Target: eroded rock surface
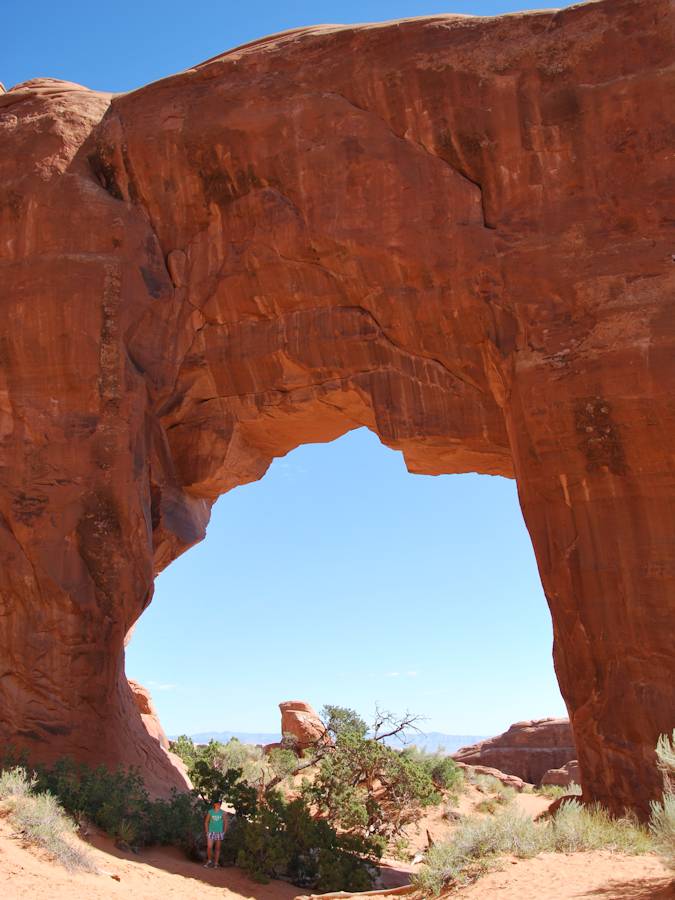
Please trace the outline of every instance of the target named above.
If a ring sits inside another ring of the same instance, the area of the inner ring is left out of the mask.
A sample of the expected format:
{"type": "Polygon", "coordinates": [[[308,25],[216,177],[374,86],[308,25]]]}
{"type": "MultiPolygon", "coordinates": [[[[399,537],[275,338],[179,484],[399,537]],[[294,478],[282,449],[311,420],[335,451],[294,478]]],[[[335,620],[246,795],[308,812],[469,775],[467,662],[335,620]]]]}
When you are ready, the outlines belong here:
{"type": "Polygon", "coordinates": [[[20,743],[39,759],[67,753],[94,762],[141,764],[159,779],[176,778],[158,742],[147,737],[124,675],[124,637],[151,600],[154,575],[203,536],[211,505],[224,490],[261,477],[272,459],[307,441],[326,441],[363,424],[404,455],[411,472],[478,472],[515,476],[554,624],[556,670],[572,719],[585,794],[620,810],[627,804],[642,808],[659,789],[652,751],[658,734],[672,729],[675,679],[672,628],[675,587],[675,429],[673,173],[673,12],[669,0],[605,0],[568,9],[491,19],[443,16],[370,26],[324,26],[268,37],[134,92],[114,97],[45,78],[0,94],[0,267],[3,330],[0,340],[0,742],[20,743]]]}
{"type": "Polygon", "coordinates": [[[279,704],[281,715],[281,727],[282,739],[291,739],[294,747],[300,752],[330,740],[323,722],[311,705],[303,701],[286,701],[279,704]]]}
{"type": "Polygon", "coordinates": [[[517,776],[525,782],[539,784],[543,776],[548,770],[560,767],[576,755],[573,735],[569,720],[548,718],[514,723],[505,733],[461,749],[452,755],[457,761],[474,766],[481,765],[494,767],[506,773],[517,776]]]}

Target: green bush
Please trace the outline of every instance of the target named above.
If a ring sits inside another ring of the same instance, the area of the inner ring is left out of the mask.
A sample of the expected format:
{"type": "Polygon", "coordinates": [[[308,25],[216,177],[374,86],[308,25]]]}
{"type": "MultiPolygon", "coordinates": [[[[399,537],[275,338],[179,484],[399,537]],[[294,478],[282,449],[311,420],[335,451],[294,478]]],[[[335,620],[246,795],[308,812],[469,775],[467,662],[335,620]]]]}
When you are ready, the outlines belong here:
{"type": "Polygon", "coordinates": [[[451,757],[440,753],[428,753],[414,746],[403,749],[402,754],[422,767],[430,777],[435,787],[439,790],[460,793],[464,784],[464,775],[462,770],[451,757]]]}
{"type": "Polygon", "coordinates": [[[373,862],[381,856],[382,846],[380,842],[337,833],[325,820],[313,818],[307,805],[300,798],[287,802],[276,793],[267,798],[267,803],[248,819],[238,819],[225,835],[222,858],[246,870],[254,880],[264,883],[275,877],[288,877],[295,885],[315,888],[322,892],[338,890],[356,891],[369,889],[372,885],[373,862]]]}
{"type": "Polygon", "coordinates": [[[217,794],[233,805],[238,814],[246,815],[252,809],[257,793],[274,779],[282,782],[292,774],[298,764],[298,757],[293,751],[276,747],[267,755],[260,746],[242,743],[234,737],[225,744],[212,740],[207,745],[197,746],[187,736],[182,736],[171,744],[171,750],[181,756],[187,767],[189,776],[195,788],[206,801],[217,794]]]}
{"type": "Polygon", "coordinates": [[[47,792],[36,792],[37,779],[28,775],[25,769],[17,767],[0,773],[0,803],[6,811],[12,824],[25,840],[46,850],[59,862],[70,871],[82,870],[94,872],[95,868],[87,853],[76,845],[72,839],[77,828],[74,822],[68,818],[56,798],[47,792]]]}
{"type": "Polygon", "coordinates": [[[38,790],[47,791],[56,797],[68,813],[78,819],[84,817],[118,840],[137,846],[156,844],[171,844],[192,853],[196,835],[200,835],[205,810],[203,802],[193,794],[173,791],[169,799],[151,800],[145,788],[140,773],[135,770],[124,771],[120,769],[112,772],[102,766],[94,768],[63,758],[50,767],[36,767],[35,782],[38,790]]]}
{"type": "Polygon", "coordinates": [[[333,749],[320,760],[318,771],[312,784],[304,786],[303,795],[309,803],[315,804],[332,824],[353,834],[376,834],[387,840],[399,835],[405,826],[419,819],[424,808],[441,801],[441,796],[436,790],[430,772],[413,755],[393,749],[382,742],[365,736],[365,725],[352,711],[331,707],[329,719],[330,731],[335,741],[333,749]]]}

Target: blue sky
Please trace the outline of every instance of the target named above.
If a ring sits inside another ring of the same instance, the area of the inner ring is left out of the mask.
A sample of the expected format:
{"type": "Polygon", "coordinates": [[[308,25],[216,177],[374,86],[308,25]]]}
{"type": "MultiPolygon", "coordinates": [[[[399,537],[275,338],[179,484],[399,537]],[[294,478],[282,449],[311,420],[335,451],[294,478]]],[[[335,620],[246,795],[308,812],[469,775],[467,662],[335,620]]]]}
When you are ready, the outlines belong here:
{"type": "Polygon", "coordinates": [[[78,82],[98,90],[125,91],[173,73],[260,36],[303,25],[375,21],[441,13],[492,15],[512,11],[571,5],[565,2],[494,0],[321,0],[246,0],[189,0],[183,3],[176,0],[121,0],[101,6],[80,0],[33,0],[29,3],[2,3],[3,56],[0,60],[0,79],[7,87],[33,77],[48,76],[78,82]]]}
{"type": "MultiPolygon", "coordinates": [[[[127,673],[151,688],[165,728],[169,733],[211,730],[276,731],[279,700],[299,699],[352,706],[367,716],[377,704],[396,711],[410,710],[427,717],[425,729],[457,733],[494,734],[518,719],[566,713],[552,670],[550,621],[513,481],[476,475],[431,477],[408,475],[400,455],[382,446],[374,435],[360,429],[331,444],[304,446],[274,463],[263,481],[233,490],[216,504],[206,539],[159,576],[154,602],[139,622],[127,655],[127,673]]],[[[395,0],[274,2],[254,0],[245,3],[161,0],[119,1],[102,9],[78,0],[58,4],[36,0],[2,9],[4,44],[0,78],[7,87],[32,77],[49,76],[75,81],[100,90],[124,91],[172,73],[261,35],[313,23],[373,21],[445,12],[487,15],[546,6],[542,3],[477,0],[395,0]]]]}
{"type": "Polygon", "coordinates": [[[176,561],[158,579],[155,600],[140,620],[128,651],[128,674],[150,687],[168,733],[214,730],[276,731],[279,700],[307,699],[319,709],[325,702],[351,706],[367,716],[377,704],[396,711],[410,710],[428,717],[423,729],[465,734],[492,734],[523,718],[565,714],[552,669],[550,620],[512,480],[474,475],[432,477],[408,475],[400,454],[382,446],[373,434],[362,428],[330,444],[304,446],[274,463],[262,481],[235,489],[217,502],[206,541],[176,561]]]}

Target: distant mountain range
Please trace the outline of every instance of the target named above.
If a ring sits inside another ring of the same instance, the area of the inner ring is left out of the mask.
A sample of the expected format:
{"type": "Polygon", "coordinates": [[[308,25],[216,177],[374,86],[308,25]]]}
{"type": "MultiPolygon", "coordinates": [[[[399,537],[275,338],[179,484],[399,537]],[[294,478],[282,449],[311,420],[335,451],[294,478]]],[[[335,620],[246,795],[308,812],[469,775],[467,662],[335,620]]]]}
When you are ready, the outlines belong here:
{"type": "MultiPolygon", "coordinates": [[[[438,732],[418,733],[411,732],[406,735],[406,745],[412,744],[428,752],[435,752],[441,749],[448,754],[454,753],[461,747],[469,746],[485,738],[487,736],[475,735],[463,735],[447,734],[438,732]]],[[[268,744],[280,741],[281,737],[280,733],[253,733],[234,731],[192,733],[191,737],[194,742],[199,744],[214,740],[226,743],[233,737],[246,744],[268,744]]],[[[401,742],[395,738],[387,741],[391,746],[401,746],[401,742]]]]}

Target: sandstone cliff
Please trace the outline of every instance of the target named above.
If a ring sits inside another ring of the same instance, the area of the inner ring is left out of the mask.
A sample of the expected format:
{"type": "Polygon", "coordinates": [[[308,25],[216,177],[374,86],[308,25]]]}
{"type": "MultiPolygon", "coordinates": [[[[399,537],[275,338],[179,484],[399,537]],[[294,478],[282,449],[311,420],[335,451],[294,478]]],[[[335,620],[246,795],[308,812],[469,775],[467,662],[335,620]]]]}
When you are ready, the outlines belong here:
{"type": "Polygon", "coordinates": [[[549,769],[557,769],[577,756],[569,720],[549,718],[515,723],[504,733],[469,747],[462,748],[452,757],[465,764],[490,766],[534,784],[538,784],[549,769]]]}

